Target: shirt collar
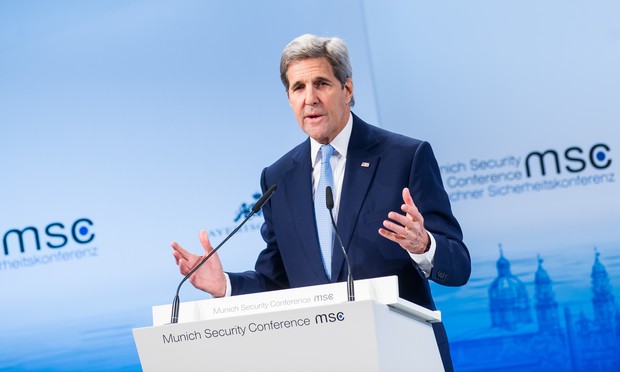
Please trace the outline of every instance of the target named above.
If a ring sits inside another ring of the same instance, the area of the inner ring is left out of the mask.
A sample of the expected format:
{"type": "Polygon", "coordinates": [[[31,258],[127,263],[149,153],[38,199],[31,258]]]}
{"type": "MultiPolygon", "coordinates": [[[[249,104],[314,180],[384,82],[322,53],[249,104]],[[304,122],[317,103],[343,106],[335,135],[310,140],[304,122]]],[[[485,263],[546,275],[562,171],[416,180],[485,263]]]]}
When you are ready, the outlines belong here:
{"type": "MultiPolygon", "coordinates": [[[[350,111],[348,121],[343,129],[330,143],[335,150],[334,155],[339,154],[345,159],[347,154],[348,145],[350,140],[352,129],[352,114],[350,111]]],[[[313,166],[317,164],[320,160],[319,156],[321,144],[312,138],[310,138],[311,150],[311,159],[313,166]]]]}

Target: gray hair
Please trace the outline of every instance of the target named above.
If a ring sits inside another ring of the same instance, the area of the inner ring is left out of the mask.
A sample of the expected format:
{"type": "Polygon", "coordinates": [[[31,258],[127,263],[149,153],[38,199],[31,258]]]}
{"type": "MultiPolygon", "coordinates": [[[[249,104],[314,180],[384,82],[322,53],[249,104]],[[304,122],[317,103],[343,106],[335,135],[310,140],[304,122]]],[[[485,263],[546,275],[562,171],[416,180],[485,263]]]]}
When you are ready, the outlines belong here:
{"type": "MultiPolygon", "coordinates": [[[[305,59],[326,57],[333,69],[334,75],[344,88],[347,78],[352,78],[352,69],[347,47],[345,43],[342,39],[335,37],[330,38],[317,36],[309,34],[305,34],[296,38],[285,47],[282,53],[280,64],[280,77],[285,88],[288,92],[289,86],[289,82],[287,76],[288,69],[291,63],[305,59]]],[[[350,106],[354,105],[353,96],[350,102],[350,106]]]]}

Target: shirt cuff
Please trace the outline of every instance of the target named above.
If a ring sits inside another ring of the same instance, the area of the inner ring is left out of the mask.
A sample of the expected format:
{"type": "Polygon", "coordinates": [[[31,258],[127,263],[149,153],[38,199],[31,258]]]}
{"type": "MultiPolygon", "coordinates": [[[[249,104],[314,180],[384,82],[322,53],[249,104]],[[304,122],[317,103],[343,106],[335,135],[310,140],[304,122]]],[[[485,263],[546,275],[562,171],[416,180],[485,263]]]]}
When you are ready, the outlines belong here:
{"type": "Polygon", "coordinates": [[[226,290],[224,296],[225,297],[229,297],[232,295],[231,282],[228,274],[225,271],[224,275],[226,279],[226,290]]]}
{"type": "Polygon", "coordinates": [[[430,277],[434,262],[434,258],[436,250],[436,243],[435,239],[431,233],[427,231],[430,241],[430,246],[428,251],[424,253],[420,254],[414,254],[409,252],[410,257],[415,261],[418,266],[423,272],[426,278],[430,277]]]}

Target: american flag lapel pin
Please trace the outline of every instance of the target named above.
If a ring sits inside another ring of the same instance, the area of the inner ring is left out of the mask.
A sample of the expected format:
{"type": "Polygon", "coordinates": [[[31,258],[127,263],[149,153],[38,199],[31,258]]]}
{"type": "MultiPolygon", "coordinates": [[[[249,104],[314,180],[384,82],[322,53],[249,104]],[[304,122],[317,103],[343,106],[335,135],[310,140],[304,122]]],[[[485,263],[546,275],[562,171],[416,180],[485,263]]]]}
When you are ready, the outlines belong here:
{"type": "Polygon", "coordinates": [[[361,167],[368,168],[370,165],[370,163],[368,162],[362,162],[361,165],[361,167]]]}

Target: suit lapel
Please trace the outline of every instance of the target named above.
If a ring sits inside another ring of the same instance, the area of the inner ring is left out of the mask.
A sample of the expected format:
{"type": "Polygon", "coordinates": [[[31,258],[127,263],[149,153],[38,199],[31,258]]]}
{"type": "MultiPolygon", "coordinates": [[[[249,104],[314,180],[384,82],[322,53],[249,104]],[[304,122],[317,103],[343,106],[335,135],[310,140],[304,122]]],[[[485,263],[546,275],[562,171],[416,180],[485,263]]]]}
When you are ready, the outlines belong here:
{"type": "Polygon", "coordinates": [[[299,152],[292,159],[291,166],[284,177],[285,183],[285,194],[291,217],[294,223],[292,225],[299,240],[298,247],[301,247],[299,254],[305,255],[307,264],[312,267],[312,271],[316,274],[319,282],[326,283],[328,280],[322,262],[322,258],[317,235],[316,223],[314,213],[312,182],[312,165],[310,159],[310,143],[308,139],[301,147],[299,152]]]}
{"type": "MultiPolygon", "coordinates": [[[[359,219],[359,214],[379,162],[380,156],[371,150],[379,143],[370,131],[368,125],[353,114],[353,126],[347,152],[347,157],[338,217],[338,228],[345,248],[350,256],[355,247],[350,247],[352,236],[359,219]]],[[[332,281],[336,281],[344,267],[344,256],[337,240],[336,239],[332,260],[332,281]]]]}

